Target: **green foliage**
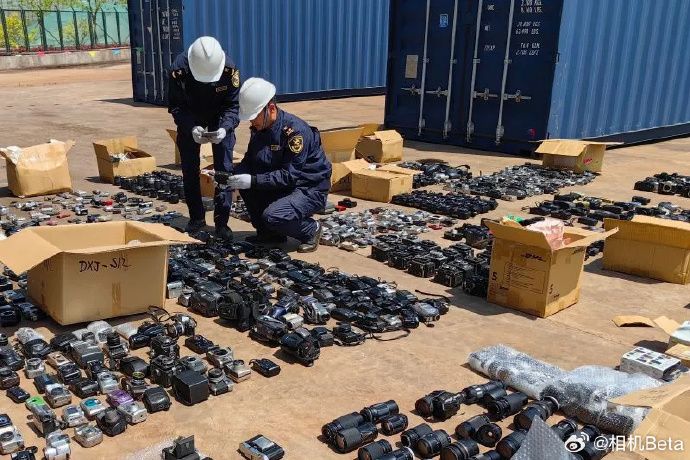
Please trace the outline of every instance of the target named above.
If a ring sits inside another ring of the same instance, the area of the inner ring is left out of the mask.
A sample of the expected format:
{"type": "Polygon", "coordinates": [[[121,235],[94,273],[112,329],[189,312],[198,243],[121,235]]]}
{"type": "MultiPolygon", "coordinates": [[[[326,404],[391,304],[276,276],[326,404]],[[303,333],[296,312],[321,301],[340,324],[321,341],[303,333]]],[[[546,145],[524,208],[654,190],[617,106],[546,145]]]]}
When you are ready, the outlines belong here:
{"type": "MultiPolygon", "coordinates": [[[[25,47],[25,40],[21,17],[17,14],[8,14],[6,17],[7,34],[9,42],[10,49],[14,49],[22,47],[25,47]]],[[[0,24],[0,48],[6,48],[5,37],[5,32],[3,28],[3,24],[0,24]]],[[[34,29],[28,31],[29,39],[30,43],[37,38],[38,32],[34,29]]]]}

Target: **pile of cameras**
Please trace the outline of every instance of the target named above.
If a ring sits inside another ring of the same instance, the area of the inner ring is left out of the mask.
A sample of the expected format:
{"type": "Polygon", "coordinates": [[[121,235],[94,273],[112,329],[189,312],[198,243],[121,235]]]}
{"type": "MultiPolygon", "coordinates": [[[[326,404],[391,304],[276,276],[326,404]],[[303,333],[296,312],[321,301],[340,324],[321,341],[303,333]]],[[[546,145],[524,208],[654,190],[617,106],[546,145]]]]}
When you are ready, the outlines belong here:
{"type": "MultiPolygon", "coordinates": [[[[368,406],[360,411],[341,416],[322,427],[322,439],[339,453],[348,453],[358,449],[358,460],[413,460],[416,454],[425,459],[440,456],[441,460],[508,460],[520,449],[534,420],[538,418],[546,422],[559,408],[558,400],[550,397],[528,403],[528,396],[519,392],[508,393],[504,384],[499,381],[490,381],[484,384],[470,386],[457,393],[441,390],[434,391],[415,401],[415,413],[430,422],[443,422],[455,416],[463,405],[477,405],[486,410],[485,414],[474,416],[456,426],[454,440],[448,432],[442,429],[434,429],[427,422],[408,429],[408,417],[400,413],[398,405],[392,400],[368,406]],[[375,441],[379,434],[386,436],[401,434],[400,447],[396,451],[387,439],[375,441]],[[509,418],[513,417],[513,431],[505,436],[501,427],[495,423],[509,418]],[[480,445],[492,449],[480,454],[480,445]]],[[[551,426],[554,433],[567,444],[573,436],[590,440],[573,457],[579,460],[599,460],[609,452],[598,449],[595,439],[603,435],[594,425],[586,425],[579,429],[577,422],[568,417],[551,426]]]]}
{"type": "MultiPolygon", "coordinates": [[[[335,270],[326,270],[318,265],[294,259],[281,249],[271,249],[242,242],[229,243],[209,238],[205,244],[171,249],[171,255],[168,283],[168,298],[178,298],[178,303],[205,317],[218,317],[243,332],[248,331],[251,338],[267,345],[281,348],[283,356],[310,367],[320,356],[321,348],[334,345],[349,346],[359,345],[376,334],[399,331],[408,332],[423,323],[427,324],[438,320],[450,308],[445,301],[437,299],[420,299],[411,292],[397,289],[393,284],[369,277],[351,275],[335,270]],[[331,328],[325,326],[333,319],[339,323],[331,328]],[[239,258],[241,252],[248,258],[239,258]]],[[[280,368],[267,360],[252,362],[256,371],[279,372],[280,368]]]]}
{"type": "Polygon", "coordinates": [[[79,190],[69,193],[64,193],[51,197],[47,197],[43,200],[30,200],[13,202],[10,207],[0,207],[0,226],[8,236],[26,227],[44,225],[54,226],[59,224],[63,221],[74,224],[111,221],[115,215],[130,220],[138,220],[155,217],[160,222],[166,222],[180,216],[178,212],[170,211],[163,205],[155,205],[153,201],[144,198],[128,196],[122,191],[111,195],[104,191],[94,190],[90,192],[79,190]],[[19,215],[12,212],[11,207],[25,214],[19,215]]]}
{"type": "Polygon", "coordinates": [[[356,213],[352,212],[341,213],[319,220],[323,228],[321,244],[329,246],[334,246],[347,251],[354,251],[371,245],[375,240],[375,236],[379,234],[394,234],[402,236],[416,235],[434,230],[438,230],[452,226],[455,222],[451,218],[435,215],[422,211],[410,213],[380,207],[356,213]]]}
{"type": "Polygon", "coordinates": [[[403,206],[416,208],[433,213],[460,219],[469,219],[477,215],[487,213],[494,210],[498,207],[497,201],[493,198],[487,198],[456,193],[442,193],[423,190],[414,190],[409,193],[400,194],[393,196],[391,203],[403,206]]]}
{"type": "MultiPolygon", "coordinates": [[[[491,239],[476,239],[472,236],[466,240],[468,244],[457,242],[445,248],[430,240],[424,240],[417,237],[399,237],[395,235],[380,235],[372,246],[371,251],[371,257],[392,267],[400,270],[404,270],[417,277],[430,278],[435,282],[451,288],[460,287],[469,295],[485,297],[487,293],[491,258],[491,239]],[[482,249],[475,253],[475,248],[482,249]],[[469,243],[475,244],[473,248],[469,243]]],[[[465,227],[473,234],[469,227],[465,227]]]]}
{"type": "Polygon", "coordinates": [[[572,171],[553,169],[532,163],[524,163],[526,164],[513,166],[489,175],[480,175],[467,180],[455,180],[448,183],[446,188],[451,191],[509,201],[521,200],[533,196],[556,193],[560,188],[588,184],[596,178],[597,174],[589,172],[577,173],[572,171]]]}
{"type": "Polygon", "coordinates": [[[416,161],[408,161],[400,163],[396,166],[421,171],[421,174],[415,174],[413,177],[413,188],[418,188],[447,182],[453,180],[466,180],[472,178],[469,165],[451,166],[441,160],[431,159],[416,161]]]}
{"type": "Polygon", "coordinates": [[[643,180],[636,182],[634,186],[634,190],[640,191],[657,193],[663,195],[678,195],[682,197],[690,197],[690,176],[681,175],[677,173],[669,173],[664,172],[648,177],[643,180]]]}
{"type": "Polygon", "coordinates": [[[566,221],[575,220],[580,224],[590,227],[595,227],[607,219],[631,220],[635,215],[642,215],[687,222],[690,221],[690,209],[684,209],[679,206],[669,202],[663,202],[654,207],[647,206],[651,201],[647,198],[634,195],[630,201],[614,201],[602,198],[588,196],[575,192],[565,194],[555,195],[552,200],[542,202],[535,206],[527,208],[530,214],[553,217],[566,221]]]}
{"type": "MultiPolygon", "coordinates": [[[[29,300],[26,296],[27,278],[26,274],[19,276],[6,267],[0,277],[0,328],[16,327],[22,320],[34,322],[45,318],[44,312],[29,300]]],[[[0,360],[2,360],[2,354],[4,349],[0,347],[0,360]]]]}

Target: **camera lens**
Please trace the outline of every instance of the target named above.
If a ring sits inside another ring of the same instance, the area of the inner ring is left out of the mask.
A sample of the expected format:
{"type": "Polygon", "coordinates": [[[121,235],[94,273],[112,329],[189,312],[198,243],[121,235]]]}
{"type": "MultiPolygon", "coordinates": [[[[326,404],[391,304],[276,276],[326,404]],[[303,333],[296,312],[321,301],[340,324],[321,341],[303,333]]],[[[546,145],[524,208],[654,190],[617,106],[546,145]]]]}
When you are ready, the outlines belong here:
{"type": "Polygon", "coordinates": [[[377,423],[384,417],[390,415],[399,414],[399,408],[397,404],[394,400],[390,400],[385,402],[375,404],[371,406],[365,408],[360,412],[364,417],[366,421],[373,423],[377,423]]]}
{"type": "Polygon", "coordinates": [[[119,333],[113,332],[108,334],[106,339],[108,347],[116,347],[120,345],[120,338],[118,334],[119,333]]]}
{"type": "Polygon", "coordinates": [[[518,392],[499,398],[489,403],[488,403],[486,407],[491,417],[496,420],[502,420],[509,416],[517,413],[527,402],[527,395],[518,392]]]}
{"type": "Polygon", "coordinates": [[[467,420],[461,423],[456,427],[455,432],[458,437],[464,439],[474,439],[478,430],[480,427],[490,423],[490,419],[484,415],[478,415],[467,420]]]}
{"type": "Polygon", "coordinates": [[[364,417],[360,413],[354,412],[353,413],[342,416],[323,426],[322,431],[323,436],[329,440],[334,439],[336,432],[348,428],[356,427],[364,423],[364,417]]]}
{"type": "Polygon", "coordinates": [[[451,439],[447,432],[443,430],[437,430],[422,437],[417,444],[417,451],[425,457],[423,458],[430,458],[439,455],[443,448],[451,444],[451,439]]]}
{"type": "Polygon", "coordinates": [[[480,427],[477,431],[476,435],[474,438],[477,442],[484,446],[489,447],[494,447],[499,440],[500,440],[502,436],[502,432],[501,428],[497,425],[493,423],[489,423],[480,427]]]}
{"type": "Polygon", "coordinates": [[[566,418],[566,419],[560,421],[556,424],[551,427],[560,439],[564,441],[577,430],[577,424],[574,420],[566,418]]]}
{"type": "Polygon", "coordinates": [[[213,368],[208,371],[208,377],[209,381],[216,382],[222,380],[224,373],[221,369],[217,368],[213,368]]]}
{"type": "Polygon", "coordinates": [[[475,455],[479,454],[479,449],[478,445],[475,441],[468,439],[462,439],[448,446],[444,447],[441,451],[441,460],[467,460],[471,458],[475,455]]]}
{"type": "Polygon", "coordinates": [[[542,400],[531,403],[515,416],[514,421],[515,426],[522,429],[529,430],[535,417],[538,417],[542,420],[547,420],[559,407],[558,402],[553,398],[549,397],[542,400]]]}
{"type": "Polygon", "coordinates": [[[404,447],[394,451],[390,453],[386,454],[376,460],[414,460],[414,453],[408,448],[404,447]]]}
{"type": "Polygon", "coordinates": [[[8,338],[4,333],[0,333],[0,346],[4,346],[8,345],[8,338]]]}
{"type": "Polygon", "coordinates": [[[492,402],[505,396],[508,394],[505,388],[501,387],[494,387],[485,393],[480,399],[479,404],[486,407],[492,402]]]}
{"type": "Polygon", "coordinates": [[[523,430],[516,430],[498,442],[496,446],[496,451],[505,459],[509,459],[517,452],[524,441],[527,435],[527,431],[523,430]]]}
{"type": "Polygon", "coordinates": [[[401,442],[403,446],[412,448],[416,448],[419,439],[433,431],[429,425],[424,423],[406,431],[401,434],[401,442]]]}
{"type": "Polygon", "coordinates": [[[487,383],[479,385],[473,385],[466,388],[462,391],[465,395],[465,404],[473,404],[478,402],[486,395],[491,392],[496,391],[503,390],[503,396],[505,393],[505,386],[503,382],[497,381],[491,381],[487,383]]]}
{"type": "Polygon", "coordinates": [[[359,449],[358,454],[358,460],[377,460],[384,455],[393,451],[391,444],[387,440],[383,439],[372,443],[366,446],[359,449]]]}
{"type": "Polygon", "coordinates": [[[419,399],[415,402],[415,409],[419,415],[426,418],[431,416],[433,412],[433,405],[434,393],[423,397],[419,399]]]}
{"type": "Polygon", "coordinates": [[[335,448],[341,453],[347,453],[373,441],[378,435],[377,427],[372,423],[365,423],[357,427],[349,428],[337,432],[335,436],[335,448]]]}
{"type": "Polygon", "coordinates": [[[408,417],[403,414],[398,414],[394,415],[388,416],[381,420],[381,430],[384,435],[389,436],[394,435],[400,433],[406,429],[408,425],[408,417]]]}
{"type": "Polygon", "coordinates": [[[492,451],[488,451],[483,454],[477,455],[472,459],[474,460],[502,460],[502,458],[500,454],[494,450],[490,450],[492,451]]]}

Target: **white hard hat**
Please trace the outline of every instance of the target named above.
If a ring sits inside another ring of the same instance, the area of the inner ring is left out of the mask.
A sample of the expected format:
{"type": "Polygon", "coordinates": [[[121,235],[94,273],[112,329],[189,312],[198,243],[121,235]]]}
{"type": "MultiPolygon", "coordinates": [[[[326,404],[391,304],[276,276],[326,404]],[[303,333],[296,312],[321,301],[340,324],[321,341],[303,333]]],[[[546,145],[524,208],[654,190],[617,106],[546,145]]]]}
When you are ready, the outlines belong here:
{"type": "Polygon", "coordinates": [[[261,111],[273,98],[276,93],[276,87],[271,83],[261,78],[253,77],[246,80],[241,86],[239,96],[239,119],[245,121],[255,119],[261,111]]]}
{"type": "Polygon", "coordinates": [[[220,44],[214,37],[202,36],[194,41],[188,50],[188,59],[191,72],[195,80],[204,83],[211,83],[220,80],[225,66],[225,53],[220,44]]]}

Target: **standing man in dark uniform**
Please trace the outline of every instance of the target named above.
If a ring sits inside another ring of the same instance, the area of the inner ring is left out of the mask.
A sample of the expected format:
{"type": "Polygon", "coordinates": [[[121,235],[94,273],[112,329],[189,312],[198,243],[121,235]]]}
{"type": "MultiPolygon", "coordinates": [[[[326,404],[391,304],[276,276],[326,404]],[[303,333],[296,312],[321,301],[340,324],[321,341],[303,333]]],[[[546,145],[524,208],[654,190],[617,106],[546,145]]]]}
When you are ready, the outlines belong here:
{"type": "MultiPolygon", "coordinates": [[[[206,224],[200,189],[200,144],[213,142],[214,171],[231,173],[233,148],[236,140],[234,131],[238,124],[240,76],[231,59],[226,55],[218,41],[211,37],[200,37],[189,47],[188,51],[179,55],[174,62],[169,79],[168,110],[172,115],[177,126],[177,145],[180,152],[185,196],[190,218],[186,231],[191,233],[202,229],[206,224]]],[[[232,197],[230,190],[215,189],[214,219],[216,235],[227,240],[232,240],[232,233],[228,225],[232,197]]]]}
{"type": "Polygon", "coordinates": [[[329,190],[332,167],[322,148],[319,132],[299,118],[278,108],[275,99],[276,87],[268,81],[258,78],[250,78],[242,86],[239,97],[240,110],[239,115],[241,120],[249,120],[251,124],[251,136],[247,152],[235,172],[228,180],[228,187],[239,190],[246,205],[253,225],[257,230],[257,236],[247,237],[248,241],[264,244],[284,242],[289,236],[300,241],[299,252],[311,252],[317,249],[322,232],[321,225],[311,216],[325,207],[329,190]]]}

